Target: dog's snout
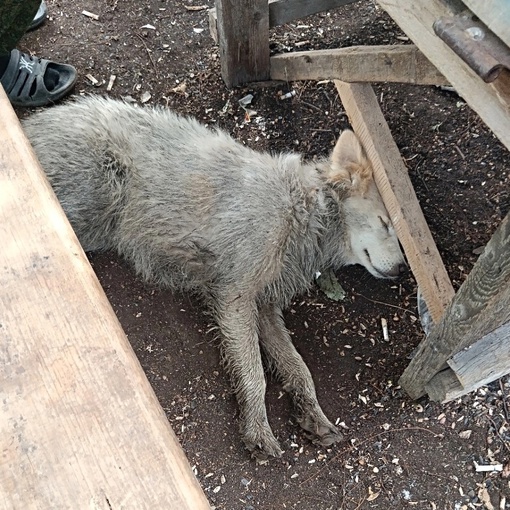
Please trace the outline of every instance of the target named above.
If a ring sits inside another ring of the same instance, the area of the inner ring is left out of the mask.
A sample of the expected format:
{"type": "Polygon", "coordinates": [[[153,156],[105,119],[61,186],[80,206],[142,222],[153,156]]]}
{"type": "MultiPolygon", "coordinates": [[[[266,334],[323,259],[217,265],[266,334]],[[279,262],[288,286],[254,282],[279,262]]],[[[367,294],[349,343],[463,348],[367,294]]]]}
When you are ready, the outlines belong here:
{"type": "Polygon", "coordinates": [[[393,267],[385,272],[387,278],[396,278],[400,276],[407,271],[407,264],[404,262],[396,264],[393,267]]]}

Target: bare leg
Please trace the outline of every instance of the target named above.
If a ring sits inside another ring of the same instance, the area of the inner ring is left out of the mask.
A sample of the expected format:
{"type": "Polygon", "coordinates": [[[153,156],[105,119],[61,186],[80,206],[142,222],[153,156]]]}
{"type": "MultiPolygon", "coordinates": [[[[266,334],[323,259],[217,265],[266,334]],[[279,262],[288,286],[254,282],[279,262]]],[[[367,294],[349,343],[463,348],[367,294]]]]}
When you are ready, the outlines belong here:
{"type": "Polygon", "coordinates": [[[222,346],[224,358],[231,377],[233,386],[240,409],[241,421],[240,429],[243,440],[248,450],[252,451],[252,456],[260,460],[265,460],[268,456],[279,457],[282,451],[268,423],[265,401],[266,384],[262,362],[258,336],[258,317],[256,301],[237,294],[234,298],[220,299],[216,308],[216,316],[222,335],[222,346]]]}
{"type": "Polygon", "coordinates": [[[281,379],[284,389],[291,395],[296,411],[296,418],[301,427],[315,436],[316,441],[323,445],[327,446],[342,439],[342,436],[338,430],[325,416],[318,402],[314,384],[308,368],[294,346],[284,323],[280,308],[273,305],[262,305],[259,309],[260,342],[266,354],[270,365],[281,379]]]}

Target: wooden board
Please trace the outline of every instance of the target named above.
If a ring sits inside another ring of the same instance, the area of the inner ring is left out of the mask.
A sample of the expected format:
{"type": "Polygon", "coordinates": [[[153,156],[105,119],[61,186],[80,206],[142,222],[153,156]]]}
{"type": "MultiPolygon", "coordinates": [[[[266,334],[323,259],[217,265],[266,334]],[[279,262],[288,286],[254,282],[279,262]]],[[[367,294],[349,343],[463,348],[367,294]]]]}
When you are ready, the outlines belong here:
{"type": "Polygon", "coordinates": [[[510,372],[510,322],[501,326],[473,344],[457,353],[450,359],[446,362],[455,373],[461,384],[465,387],[472,387],[478,385],[487,384],[497,379],[510,372]]]}
{"type": "MultiPolygon", "coordinates": [[[[269,15],[269,29],[306,16],[329,10],[355,2],[356,0],[269,0],[267,4],[269,15]]],[[[217,13],[215,8],[209,9],[209,19],[211,36],[218,43],[217,13]]],[[[269,46],[269,39],[267,43],[269,46]]]]}
{"type": "Polygon", "coordinates": [[[468,347],[504,324],[510,322],[510,212],[494,234],[445,312],[439,323],[433,328],[429,335],[421,344],[399,382],[412,398],[418,398],[426,392],[425,386],[443,367],[446,361],[455,354],[468,347]]]}
{"type": "Polygon", "coordinates": [[[97,510],[154,508],[205,509],[209,507],[178,442],[77,240],[45,178],[4,92],[0,87],[0,281],[0,452],[0,509],[47,510],[82,508],[97,510]]]}
{"type": "Polygon", "coordinates": [[[357,46],[328,50],[321,50],[285,53],[271,57],[270,62],[271,67],[270,76],[272,80],[296,81],[301,80],[339,80],[349,82],[392,82],[409,83],[425,85],[448,85],[447,81],[434,65],[413,45],[394,45],[392,46],[357,46]]]}
{"type": "Polygon", "coordinates": [[[490,383],[505,375],[510,373],[510,322],[490,333],[467,348],[462,350],[447,361],[450,368],[437,374],[424,388],[431,399],[442,403],[450,401],[474,390],[479,387],[490,383]]]}
{"type": "Polygon", "coordinates": [[[508,46],[510,47],[510,5],[508,0],[463,0],[463,2],[478,18],[508,46]]]}
{"type": "Polygon", "coordinates": [[[267,0],[244,0],[243,5],[240,9],[237,0],[216,0],[217,26],[217,34],[220,53],[221,70],[222,78],[227,86],[231,87],[253,81],[263,81],[269,79],[270,66],[269,33],[269,16],[267,0]]]}
{"type": "Polygon", "coordinates": [[[455,293],[418,202],[406,168],[383,115],[371,85],[361,83],[351,84],[339,81],[335,81],[342,102],[354,130],[359,137],[373,166],[375,179],[405,252],[410,266],[420,288],[434,322],[438,321],[455,293]]]}
{"type": "MultiPolygon", "coordinates": [[[[439,17],[453,14],[442,0],[417,0],[411,3],[407,3],[400,0],[375,0],[387,12],[406,34],[447,79],[456,90],[464,99],[479,115],[506,147],[510,150],[510,72],[503,72],[492,84],[487,84],[462,61],[433,31],[433,24],[439,17]]],[[[492,9],[492,1],[486,7],[492,9]]],[[[500,1],[500,5],[507,2],[500,1]]]]}

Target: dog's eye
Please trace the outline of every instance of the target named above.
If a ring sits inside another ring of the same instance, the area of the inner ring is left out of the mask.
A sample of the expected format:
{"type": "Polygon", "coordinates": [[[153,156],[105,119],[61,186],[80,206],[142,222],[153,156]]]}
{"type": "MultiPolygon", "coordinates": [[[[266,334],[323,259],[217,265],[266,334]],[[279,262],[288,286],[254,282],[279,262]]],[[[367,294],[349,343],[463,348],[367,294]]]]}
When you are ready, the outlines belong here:
{"type": "Polygon", "coordinates": [[[385,219],[383,217],[379,216],[379,221],[380,219],[381,223],[386,230],[387,231],[389,231],[389,222],[385,221],[385,219]]]}

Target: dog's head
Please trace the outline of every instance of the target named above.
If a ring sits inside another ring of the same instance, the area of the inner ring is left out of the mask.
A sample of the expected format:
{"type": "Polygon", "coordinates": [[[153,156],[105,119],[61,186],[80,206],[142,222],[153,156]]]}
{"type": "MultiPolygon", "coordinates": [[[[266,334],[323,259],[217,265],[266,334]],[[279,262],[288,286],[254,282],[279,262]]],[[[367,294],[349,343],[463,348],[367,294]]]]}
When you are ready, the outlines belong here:
{"type": "Polygon", "coordinates": [[[393,278],[399,275],[405,266],[404,258],[395,231],[373,177],[372,167],[357,137],[351,130],[342,131],[331,156],[330,166],[327,177],[332,186],[340,191],[343,197],[340,203],[349,246],[343,256],[345,264],[361,264],[373,275],[378,278],[393,278]]]}

